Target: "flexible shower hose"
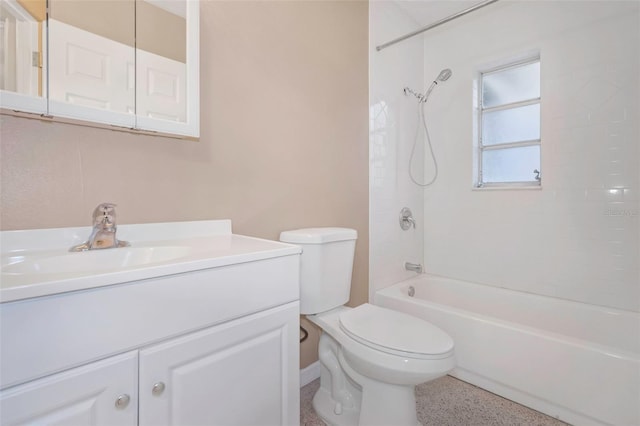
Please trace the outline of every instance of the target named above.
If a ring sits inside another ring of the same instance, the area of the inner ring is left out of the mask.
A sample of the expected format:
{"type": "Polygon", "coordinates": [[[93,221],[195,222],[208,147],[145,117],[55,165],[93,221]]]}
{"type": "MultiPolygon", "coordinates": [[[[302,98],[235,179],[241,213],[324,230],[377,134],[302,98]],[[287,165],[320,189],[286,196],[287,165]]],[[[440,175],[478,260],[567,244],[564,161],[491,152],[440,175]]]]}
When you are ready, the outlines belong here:
{"type": "Polygon", "coordinates": [[[419,132],[419,124],[417,125],[413,144],[410,157],[408,170],[411,181],[417,185],[423,187],[429,186],[435,182],[438,176],[438,167],[437,160],[434,153],[429,133],[424,111],[424,107],[426,103],[427,97],[424,100],[419,102],[418,113],[420,117],[420,122],[423,126],[428,146],[434,166],[434,173],[432,179],[428,182],[424,183],[418,182],[412,173],[412,164],[418,140],[419,132]]]}

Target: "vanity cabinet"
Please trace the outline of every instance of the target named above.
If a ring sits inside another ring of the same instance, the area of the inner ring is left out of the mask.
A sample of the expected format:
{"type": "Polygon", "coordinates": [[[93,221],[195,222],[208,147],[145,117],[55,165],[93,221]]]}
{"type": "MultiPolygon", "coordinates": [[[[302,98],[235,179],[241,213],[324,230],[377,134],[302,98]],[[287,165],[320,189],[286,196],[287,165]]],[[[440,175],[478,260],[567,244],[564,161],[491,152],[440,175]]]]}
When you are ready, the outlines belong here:
{"type": "MultiPolygon", "coordinates": [[[[3,284],[0,307],[0,424],[167,425],[299,424],[299,247],[253,238],[226,234],[202,237],[200,229],[187,222],[179,243],[191,253],[180,260],[142,268],[117,269],[112,273],[80,275],[57,272],[49,282],[24,283],[27,277],[5,275],[16,280],[12,289],[8,278],[3,284]]],[[[144,225],[153,233],[161,228],[166,234],[172,227],[151,225],[144,225]]],[[[94,254],[106,257],[119,252],[105,250],[94,254]]],[[[142,249],[144,244],[138,241],[132,228],[133,241],[142,249]]],[[[11,238],[4,237],[4,248],[11,247],[11,238]]],[[[67,240],[65,252],[73,242],[67,240]]],[[[118,228],[127,231],[127,225],[118,228]]]]}
{"type": "Polygon", "coordinates": [[[298,325],[299,306],[295,302],[153,345],[98,361],[5,390],[0,392],[1,425],[49,424],[73,425],[228,425],[241,424],[261,425],[296,424],[299,414],[296,403],[298,389],[297,368],[292,369],[290,363],[296,362],[298,346],[295,337],[298,325]]]}

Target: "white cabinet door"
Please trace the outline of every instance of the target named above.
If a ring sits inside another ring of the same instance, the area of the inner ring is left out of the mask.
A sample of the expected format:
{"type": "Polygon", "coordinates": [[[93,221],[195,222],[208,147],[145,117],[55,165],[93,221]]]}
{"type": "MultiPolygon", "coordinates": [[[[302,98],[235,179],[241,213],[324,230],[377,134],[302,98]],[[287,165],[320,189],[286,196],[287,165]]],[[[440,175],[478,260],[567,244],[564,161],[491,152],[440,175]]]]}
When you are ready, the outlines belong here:
{"type": "Polygon", "coordinates": [[[137,387],[137,351],[133,351],[17,386],[0,392],[0,422],[3,426],[16,425],[62,425],[66,426],[79,425],[136,425],[138,408],[137,387]]]}
{"type": "Polygon", "coordinates": [[[274,425],[299,423],[299,345],[298,340],[299,308],[298,301],[181,337],[140,351],[140,425],[158,426],[163,425],[274,425]]]}

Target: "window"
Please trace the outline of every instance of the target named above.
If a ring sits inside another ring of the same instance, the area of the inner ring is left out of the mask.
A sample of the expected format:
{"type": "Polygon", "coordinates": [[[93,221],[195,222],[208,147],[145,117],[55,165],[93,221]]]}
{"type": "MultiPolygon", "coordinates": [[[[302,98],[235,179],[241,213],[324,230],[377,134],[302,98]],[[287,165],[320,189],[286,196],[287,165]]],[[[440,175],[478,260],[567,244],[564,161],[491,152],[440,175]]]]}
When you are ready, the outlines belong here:
{"type": "Polygon", "coordinates": [[[536,57],[526,61],[499,67],[480,74],[478,100],[479,111],[477,183],[477,187],[506,186],[541,186],[540,144],[540,60],[536,57]]]}

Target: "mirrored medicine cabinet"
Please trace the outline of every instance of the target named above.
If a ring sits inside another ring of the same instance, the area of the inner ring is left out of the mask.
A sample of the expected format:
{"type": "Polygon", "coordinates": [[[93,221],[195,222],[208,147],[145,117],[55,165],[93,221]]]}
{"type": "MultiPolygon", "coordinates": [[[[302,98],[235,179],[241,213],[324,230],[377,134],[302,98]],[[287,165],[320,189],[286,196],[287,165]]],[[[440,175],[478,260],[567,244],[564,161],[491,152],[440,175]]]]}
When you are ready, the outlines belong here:
{"type": "Polygon", "coordinates": [[[41,116],[189,137],[199,137],[199,0],[3,0],[0,4],[0,107],[5,110],[37,114],[41,116]]]}

